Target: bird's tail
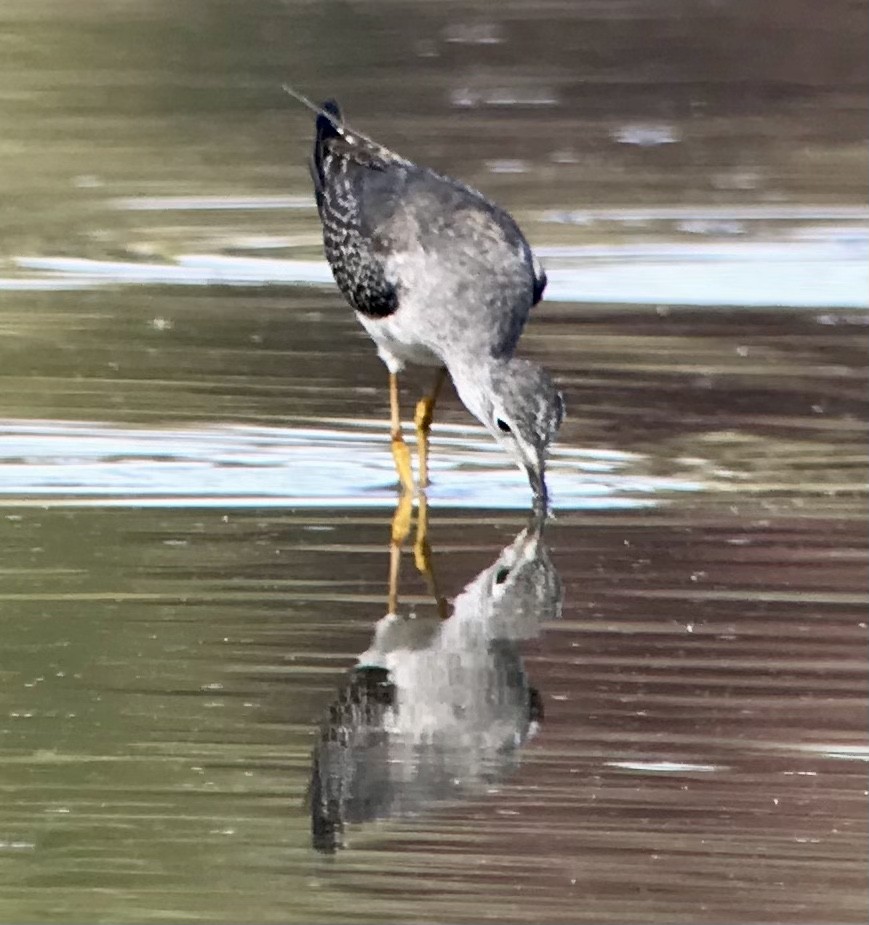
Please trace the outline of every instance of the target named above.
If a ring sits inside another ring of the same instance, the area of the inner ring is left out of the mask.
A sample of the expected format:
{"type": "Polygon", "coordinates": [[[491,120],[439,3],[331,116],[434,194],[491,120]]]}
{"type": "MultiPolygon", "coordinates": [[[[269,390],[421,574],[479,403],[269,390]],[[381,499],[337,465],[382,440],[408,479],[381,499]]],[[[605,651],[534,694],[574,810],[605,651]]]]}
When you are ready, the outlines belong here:
{"type": "Polygon", "coordinates": [[[320,187],[324,182],[323,166],[325,143],[329,140],[342,134],[343,124],[341,111],[336,101],[331,99],[324,102],[320,108],[316,121],[316,130],[313,154],[313,168],[320,187]]]}
{"type": "Polygon", "coordinates": [[[324,156],[324,144],[330,139],[344,134],[344,126],[342,114],[340,108],[335,100],[329,99],[319,106],[314,103],[307,97],[285,83],[283,87],[285,92],[316,114],[316,130],[313,153],[311,164],[311,171],[318,199],[325,182],[323,166],[324,156]]]}

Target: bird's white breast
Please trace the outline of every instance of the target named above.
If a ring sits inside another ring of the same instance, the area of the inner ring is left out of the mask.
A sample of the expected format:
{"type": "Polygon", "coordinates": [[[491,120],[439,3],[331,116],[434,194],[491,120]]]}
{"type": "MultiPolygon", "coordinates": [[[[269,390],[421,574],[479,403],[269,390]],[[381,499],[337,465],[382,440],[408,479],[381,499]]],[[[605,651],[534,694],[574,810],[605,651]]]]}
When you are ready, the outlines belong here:
{"type": "Polygon", "coordinates": [[[441,356],[419,341],[419,335],[413,324],[409,323],[409,313],[400,308],[394,313],[383,318],[373,318],[357,312],[357,317],[377,346],[378,354],[391,372],[396,373],[401,371],[407,363],[429,366],[444,366],[441,356]]]}

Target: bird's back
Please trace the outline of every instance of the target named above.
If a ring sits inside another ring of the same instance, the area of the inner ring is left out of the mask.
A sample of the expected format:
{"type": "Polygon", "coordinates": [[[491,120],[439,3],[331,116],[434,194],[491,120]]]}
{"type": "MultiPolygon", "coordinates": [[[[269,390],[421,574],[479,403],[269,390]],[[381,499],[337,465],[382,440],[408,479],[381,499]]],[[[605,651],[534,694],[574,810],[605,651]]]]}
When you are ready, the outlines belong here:
{"type": "Polygon", "coordinates": [[[385,318],[398,310],[414,314],[414,324],[422,339],[439,336],[438,331],[476,331],[486,342],[475,345],[493,353],[512,352],[530,308],[541,298],[546,277],[513,218],[478,192],[453,179],[418,166],[343,125],[337,105],[329,101],[319,116],[311,167],[319,213],[323,224],[325,251],[340,289],[353,307],[367,317],[385,318]],[[473,325],[475,314],[484,314],[486,325],[473,325]],[[437,313],[429,312],[436,301],[437,313]]]}

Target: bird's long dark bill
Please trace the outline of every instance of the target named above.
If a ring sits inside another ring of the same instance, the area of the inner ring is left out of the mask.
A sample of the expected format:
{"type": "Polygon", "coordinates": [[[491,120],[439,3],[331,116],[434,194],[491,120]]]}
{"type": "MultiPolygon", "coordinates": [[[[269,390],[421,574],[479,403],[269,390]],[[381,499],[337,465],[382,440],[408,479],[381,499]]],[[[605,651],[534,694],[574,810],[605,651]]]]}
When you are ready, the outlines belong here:
{"type": "Polygon", "coordinates": [[[534,501],[533,505],[535,514],[545,516],[548,512],[548,492],[542,467],[539,470],[532,466],[526,466],[528,477],[534,496],[534,501]]]}

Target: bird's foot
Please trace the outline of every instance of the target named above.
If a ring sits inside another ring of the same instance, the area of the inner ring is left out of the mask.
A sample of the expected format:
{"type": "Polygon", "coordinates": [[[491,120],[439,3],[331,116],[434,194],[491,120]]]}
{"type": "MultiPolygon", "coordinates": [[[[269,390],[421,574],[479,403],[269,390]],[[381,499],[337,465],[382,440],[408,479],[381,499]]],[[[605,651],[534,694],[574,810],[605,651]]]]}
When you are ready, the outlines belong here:
{"type": "Polygon", "coordinates": [[[427,500],[424,493],[420,493],[418,502],[419,506],[417,522],[417,528],[413,550],[415,566],[419,572],[425,579],[436,604],[440,619],[447,619],[447,607],[446,600],[440,594],[433,566],[431,545],[428,540],[428,517],[427,500]]]}
{"type": "Polygon", "coordinates": [[[413,499],[411,493],[404,491],[401,495],[392,520],[391,527],[390,557],[388,593],[388,613],[397,615],[399,603],[399,583],[400,563],[402,548],[410,533],[411,529],[413,509],[413,499]]]}
{"type": "MultiPolygon", "coordinates": [[[[391,531],[388,600],[388,612],[394,614],[398,613],[399,599],[399,578],[402,549],[411,531],[413,518],[414,498],[410,492],[402,492],[392,520],[391,531]]],[[[440,595],[432,563],[432,552],[428,539],[428,517],[427,500],[424,493],[420,492],[417,497],[418,509],[416,531],[413,548],[414,560],[417,569],[424,578],[435,601],[439,617],[444,620],[448,616],[446,600],[440,595]]]]}
{"type": "Polygon", "coordinates": [[[391,442],[391,449],[396,470],[404,493],[413,494],[415,489],[411,459],[410,449],[400,435],[393,435],[391,442]]]}
{"type": "Polygon", "coordinates": [[[399,548],[403,545],[410,533],[411,527],[413,508],[413,499],[411,493],[405,492],[401,496],[392,519],[391,532],[391,545],[399,548]]]}
{"type": "Polygon", "coordinates": [[[428,466],[429,434],[433,417],[434,400],[428,396],[418,400],[415,411],[414,422],[416,429],[419,458],[420,478],[420,487],[424,488],[429,485],[428,466]]]}
{"type": "Polygon", "coordinates": [[[420,399],[417,403],[415,410],[414,421],[417,431],[429,432],[433,420],[434,398],[426,396],[420,399]]]}
{"type": "Polygon", "coordinates": [[[428,514],[427,499],[424,493],[420,493],[418,500],[417,526],[413,549],[415,566],[420,573],[424,575],[430,574],[431,568],[431,549],[428,539],[428,514]]]}

